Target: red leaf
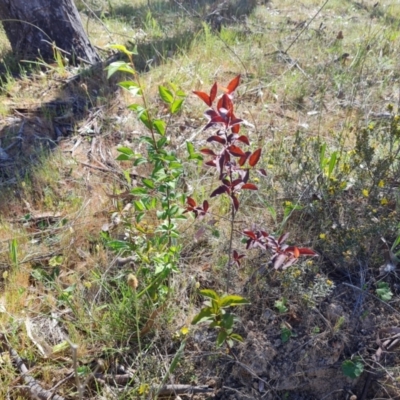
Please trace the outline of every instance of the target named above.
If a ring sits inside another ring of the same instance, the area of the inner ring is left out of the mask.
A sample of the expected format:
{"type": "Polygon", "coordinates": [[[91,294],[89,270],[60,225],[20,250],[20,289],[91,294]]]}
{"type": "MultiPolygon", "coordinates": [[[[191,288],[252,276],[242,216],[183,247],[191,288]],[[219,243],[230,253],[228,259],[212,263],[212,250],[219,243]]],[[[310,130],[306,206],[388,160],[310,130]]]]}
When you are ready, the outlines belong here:
{"type": "Polygon", "coordinates": [[[238,211],[239,207],[239,201],[236,196],[232,194],[231,198],[232,198],[233,203],[235,211],[238,211]]]}
{"type": "Polygon", "coordinates": [[[266,170],[264,169],[260,169],[256,171],[261,175],[265,177],[267,176],[266,170]]]}
{"type": "Polygon", "coordinates": [[[227,93],[229,94],[235,91],[239,84],[241,75],[239,75],[230,81],[227,87],[227,93]]]}
{"type": "Polygon", "coordinates": [[[207,117],[205,118],[212,119],[214,117],[219,115],[215,110],[211,109],[210,109],[206,111],[205,110],[204,115],[207,117]]]}
{"type": "Polygon", "coordinates": [[[243,166],[246,162],[248,158],[251,153],[250,152],[246,152],[243,156],[241,156],[238,162],[240,166],[243,166]]]}
{"type": "Polygon", "coordinates": [[[224,185],[222,185],[220,186],[212,192],[210,196],[211,198],[216,196],[227,192],[228,190],[228,188],[224,185]]]}
{"type": "Polygon", "coordinates": [[[209,96],[211,103],[212,104],[215,99],[215,98],[217,94],[217,83],[215,82],[212,87],[210,91],[210,96],[209,96]]]}
{"type": "Polygon", "coordinates": [[[261,154],[261,149],[257,149],[249,158],[249,165],[252,167],[254,167],[258,162],[260,158],[261,154]]]}
{"type": "Polygon", "coordinates": [[[226,139],[220,136],[214,135],[212,136],[210,136],[207,140],[207,142],[213,142],[213,141],[217,142],[221,144],[225,144],[226,143],[226,139]]]}
{"type": "Polygon", "coordinates": [[[251,183],[247,183],[245,184],[240,188],[243,189],[254,190],[258,190],[258,187],[255,185],[251,183]]]}
{"type": "Polygon", "coordinates": [[[196,207],[197,204],[196,203],[194,199],[190,197],[188,197],[187,200],[187,204],[192,207],[196,207]]]}
{"type": "Polygon", "coordinates": [[[201,149],[200,152],[204,154],[209,155],[216,156],[216,154],[211,149],[203,148],[205,149],[201,149]]]}
{"type": "Polygon", "coordinates": [[[236,261],[239,255],[237,251],[235,250],[233,250],[233,256],[236,261]]]}
{"type": "Polygon", "coordinates": [[[234,117],[233,117],[230,122],[229,125],[232,127],[239,124],[243,122],[243,119],[238,118],[234,117]]]}
{"type": "Polygon", "coordinates": [[[314,250],[307,248],[298,248],[300,255],[311,256],[318,256],[318,252],[317,254],[314,250]]]}
{"type": "Polygon", "coordinates": [[[227,121],[221,116],[217,114],[218,115],[213,116],[210,121],[210,123],[216,124],[219,123],[227,124],[227,121]]]}
{"type": "Polygon", "coordinates": [[[285,233],[281,235],[278,240],[278,244],[280,245],[285,242],[289,235],[289,233],[285,233]]]}
{"type": "Polygon", "coordinates": [[[223,171],[226,162],[228,162],[227,158],[227,154],[224,149],[224,151],[220,156],[218,160],[217,169],[220,174],[221,176],[223,171]]]}
{"type": "Polygon", "coordinates": [[[237,134],[238,132],[239,134],[240,128],[240,124],[235,124],[237,125],[232,126],[231,130],[232,132],[237,134]]]}
{"type": "Polygon", "coordinates": [[[220,113],[222,113],[224,109],[225,111],[226,109],[226,113],[228,116],[232,114],[233,110],[233,104],[231,100],[227,94],[225,94],[219,99],[218,103],[217,108],[220,113]]]}
{"type": "Polygon", "coordinates": [[[216,167],[217,165],[215,160],[209,160],[211,161],[207,161],[205,164],[205,165],[213,167],[216,167]]]}
{"type": "Polygon", "coordinates": [[[257,238],[254,232],[249,230],[244,230],[243,233],[247,236],[248,236],[253,239],[256,240],[257,238]]]}
{"type": "Polygon", "coordinates": [[[285,253],[289,253],[293,254],[294,257],[297,258],[301,255],[300,254],[299,249],[295,246],[289,246],[285,249],[285,253]]]}
{"type": "Polygon", "coordinates": [[[278,269],[283,265],[287,258],[287,255],[283,254],[280,254],[275,257],[274,257],[273,261],[273,265],[274,269],[278,269]]]}
{"type": "Polygon", "coordinates": [[[228,147],[228,151],[234,156],[241,157],[246,154],[244,152],[240,147],[233,145],[232,145],[228,147]]]}
{"type": "Polygon", "coordinates": [[[248,145],[250,144],[248,137],[244,135],[243,135],[238,138],[236,139],[239,141],[248,145]]]}
{"type": "Polygon", "coordinates": [[[235,179],[234,182],[233,180],[230,186],[233,187],[243,184],[243,180],[241,178],[237,178],[239,179],[235,179]]]}
{"type": "Polygon", "coordinates": [[[195,94],[203,100],[207,105],[211,107],[212,106],[212,102],[208,94],[204,92],[198,91],[193,91],[194,95],[195,94]]]}

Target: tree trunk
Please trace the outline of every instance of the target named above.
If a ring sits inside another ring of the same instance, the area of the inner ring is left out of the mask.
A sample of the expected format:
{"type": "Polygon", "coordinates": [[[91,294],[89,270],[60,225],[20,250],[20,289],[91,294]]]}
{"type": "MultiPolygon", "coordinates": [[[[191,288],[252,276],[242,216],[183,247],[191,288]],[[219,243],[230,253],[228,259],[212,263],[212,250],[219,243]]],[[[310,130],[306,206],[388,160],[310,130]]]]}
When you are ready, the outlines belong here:
{"type": "Polygon", "coordinates": [[[84,31],[79,14],[72,0],[0,0],[0,18],[3,22],[4,28],[13,50],[18,58],[29,59],[34,59],[38,57],[47,61],[54,60],[54,45],[69,53],[65,56],[72,62],[75,63],[83,60],[91,64],[100,61],[99,57],[84,31]]]}

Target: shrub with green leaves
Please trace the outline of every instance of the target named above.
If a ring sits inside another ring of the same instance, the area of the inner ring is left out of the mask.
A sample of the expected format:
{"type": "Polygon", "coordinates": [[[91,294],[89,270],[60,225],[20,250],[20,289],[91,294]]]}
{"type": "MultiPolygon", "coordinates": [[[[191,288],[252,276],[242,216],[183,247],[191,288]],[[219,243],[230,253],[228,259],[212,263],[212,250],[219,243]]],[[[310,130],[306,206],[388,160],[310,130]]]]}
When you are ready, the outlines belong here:
{"type": "Polygon", "coordinates": [[[250,304],[243,297],[236,295],[229,295],[219,296],[214,290],[208,289],[200,290],[200,294],[207,298],[201,311],[193,318],[192,323],[194,325],[204,322],[208,323],[210,328],[214,328],[218,330],[218,335],[216,341],[218,347],[225,343],[231,348],[235,341],[243,342],[243,340],[241,336],[233,331],[233,326],[237,318],[235,315],[230,312],[230,308],[250,304]]]}

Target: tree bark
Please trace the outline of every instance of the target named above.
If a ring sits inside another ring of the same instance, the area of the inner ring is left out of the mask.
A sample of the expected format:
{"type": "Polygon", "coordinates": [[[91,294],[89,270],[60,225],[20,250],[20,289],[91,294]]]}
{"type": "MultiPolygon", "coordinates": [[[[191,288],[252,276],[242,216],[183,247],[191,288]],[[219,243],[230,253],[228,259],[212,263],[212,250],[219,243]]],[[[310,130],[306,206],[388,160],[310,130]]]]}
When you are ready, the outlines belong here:
{"type": "Polygon", "coordinates": [[[101,60],[90,42],[83,28],[79,14],[72,0],[0,0],[0,18],[3,22],[4,28],[13,50],[18,58],[29,59],[34,59],[38,57],[47,61],[54,60],[54,45],[68,53],[67,57],[71,62],[76,63],[83,60],[88,63],[93,64],[101,60]]]}

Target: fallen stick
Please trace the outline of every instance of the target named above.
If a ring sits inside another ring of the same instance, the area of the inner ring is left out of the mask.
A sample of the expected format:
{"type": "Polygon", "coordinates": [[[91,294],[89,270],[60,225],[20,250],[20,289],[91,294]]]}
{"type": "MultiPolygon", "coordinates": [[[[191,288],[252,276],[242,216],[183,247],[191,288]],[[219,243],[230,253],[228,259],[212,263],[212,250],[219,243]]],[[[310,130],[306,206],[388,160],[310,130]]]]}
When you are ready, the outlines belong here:
{"type": "Polygon", "coordinates": [[[9,352],[11,356],[12,360],[16,365],[22,375],[23,380],[25,384],[28,388],[30,396],[34,399],[47,400],[51,399],[52,400],[65,400],[64,398],[56,394],[54,394],[50,391],[43,388],[41,386],[28,372],[28,369],[21,358],[18,354],[13,348],[9,347],[9,352]]]}
{"type": "Polygon", "coordinates": [[[182,394],[186,394],[207,393],[211,392],[215,389],[205,385],[201,386],[195,386],[179,384],[174,385],[172,384],[170,385],[163,385],[160,389],[156,386],[152,387],[152,391],[154,390],[158,390],[158,396],[177,395],[182,394]]]}

